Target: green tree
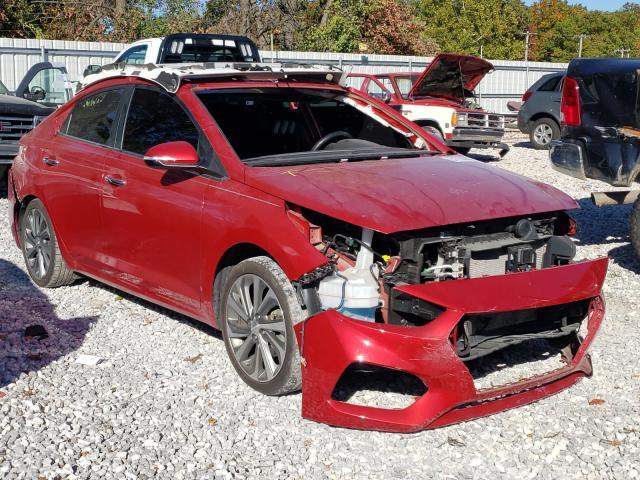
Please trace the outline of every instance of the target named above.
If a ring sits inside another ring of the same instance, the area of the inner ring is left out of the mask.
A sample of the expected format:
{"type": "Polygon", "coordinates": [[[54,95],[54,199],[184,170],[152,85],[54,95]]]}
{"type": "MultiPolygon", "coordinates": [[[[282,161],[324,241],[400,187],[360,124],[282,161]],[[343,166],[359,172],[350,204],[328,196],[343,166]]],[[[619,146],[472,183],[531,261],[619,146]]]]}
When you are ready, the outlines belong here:
{"type": "Polygon", "coordinates": [[[485,58],[518,59],[523,58],[524,50],[523,34],[528,23],[528,10],[521,0],[416,0],[418,15],[426,23],[425,32],[427,36],[435,39],[440,45],[443,51],[463,53],[478,55],[482,44],[485,58]]]}

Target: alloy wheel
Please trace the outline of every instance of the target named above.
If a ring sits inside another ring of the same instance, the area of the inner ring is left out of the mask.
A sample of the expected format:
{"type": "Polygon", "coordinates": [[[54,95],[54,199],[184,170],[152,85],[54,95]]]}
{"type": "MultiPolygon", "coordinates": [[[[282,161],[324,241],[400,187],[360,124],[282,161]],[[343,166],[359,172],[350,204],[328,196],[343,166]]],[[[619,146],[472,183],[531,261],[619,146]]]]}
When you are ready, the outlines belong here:
{"type": "Polygon", "coordinates": [[[42,212],[36,209],[33,209],[28,212],[25,222],[24,238],[26,258],[31,272],[39,278],[44,278],[50,267],[53,255],[53,247],[50,228],[42,212]]]}
{"type": "Polygon", "coordinates": [[[553,132],[552,128],[548,125],[543,123],[536,127],[534,133],[534,137],[537,143],[541,145],[548,145],[553,138],[553,132]]]}
{"type": "Polygon", "coordinates": [[[287,343],[286,325],[283,310],[273,290],[262,278],[253,274],[246,274],[237,278],[231,287],[227,298],[226,331],[236,360],[246,374],[254,380],[260,382],[268,382],[276,376],[284,363],[287,343]]]}

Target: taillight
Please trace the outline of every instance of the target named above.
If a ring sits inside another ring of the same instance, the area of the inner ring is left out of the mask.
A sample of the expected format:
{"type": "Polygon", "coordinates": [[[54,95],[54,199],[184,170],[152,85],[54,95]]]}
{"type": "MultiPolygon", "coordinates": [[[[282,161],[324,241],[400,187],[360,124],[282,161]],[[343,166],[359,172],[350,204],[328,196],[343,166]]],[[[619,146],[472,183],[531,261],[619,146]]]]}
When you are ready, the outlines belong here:
{"type": "Polygon", "coordinates": [[[564,80],[562,92],[561,107],[561,121],[564,125],[571,126],[579,126],[581,123],[581,111],[579,86],[575,79],[567,76],[564,80]]]}
{"type": "Polygon", "coordinates": [[[533,92],[531,90],[526,90],[522,96],[522,103],[524,103],[531,97],[533,92]]]}

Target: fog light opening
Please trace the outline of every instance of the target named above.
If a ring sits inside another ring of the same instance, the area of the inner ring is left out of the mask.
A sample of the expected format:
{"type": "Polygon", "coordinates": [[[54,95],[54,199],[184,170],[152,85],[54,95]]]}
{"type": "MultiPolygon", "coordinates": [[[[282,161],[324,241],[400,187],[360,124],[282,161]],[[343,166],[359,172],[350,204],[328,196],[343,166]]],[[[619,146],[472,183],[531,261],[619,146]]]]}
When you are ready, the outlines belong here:
{"type": "Polygon", "coordinates": [[[332,394],[332,399],[338,401],[350,404],[378,408],[395,410],[407,408],[427,392],[427,388],[419,378],[409,373],[368,364],[353,363],[344,372],[337,383],[332,394]]]}

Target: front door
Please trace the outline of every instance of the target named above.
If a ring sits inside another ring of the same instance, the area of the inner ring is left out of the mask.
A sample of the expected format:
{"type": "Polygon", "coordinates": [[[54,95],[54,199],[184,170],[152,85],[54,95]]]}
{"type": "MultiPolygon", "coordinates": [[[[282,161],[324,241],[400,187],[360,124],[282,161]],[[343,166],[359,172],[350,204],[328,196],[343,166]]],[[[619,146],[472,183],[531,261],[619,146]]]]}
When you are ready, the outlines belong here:
{"type": "Polygon", "coordinates": [[[187,314],[197,314],[200,308],[200,274],[201,220],[204,191],[208,182],[196,172],[183,170],[171,170],[148,165],[142,158],[149,148],[165,142],[183,140],[197,147],[205,140],[192,119],[174,98],[154,88],[138,87],[134,91],[127,115],[122,136],[122,153],[117,157],[111,158],[105,163],[102,199],[102,218],[105,243],[102,251],[105,267],[113,271],[118,283],[144,296],[150,297],[187,314]]]}

